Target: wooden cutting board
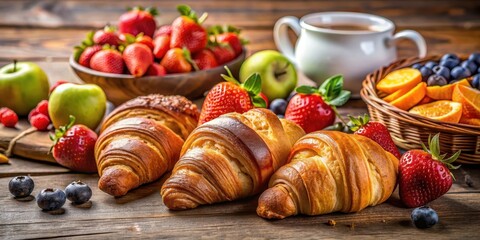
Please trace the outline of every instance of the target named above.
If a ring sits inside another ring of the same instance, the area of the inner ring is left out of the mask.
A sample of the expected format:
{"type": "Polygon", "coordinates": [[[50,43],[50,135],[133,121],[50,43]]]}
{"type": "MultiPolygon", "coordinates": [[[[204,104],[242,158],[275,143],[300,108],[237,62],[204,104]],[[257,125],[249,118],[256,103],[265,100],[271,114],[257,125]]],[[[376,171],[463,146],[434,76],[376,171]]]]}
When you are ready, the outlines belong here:
{"type": "Polygon", "coordinates": [[[53,142],[49,138],[49,132],[42,132],[32,129],[28,122],[22,119],[16,126],[16,128],[7,128],[0,125],[0,152],[3,153],[7,150],[11,142],[15,140],[11,153],[14,155],[26,158],[31,159],[50,162],[55,162],[52,155],[48,152],[53,142]]]}

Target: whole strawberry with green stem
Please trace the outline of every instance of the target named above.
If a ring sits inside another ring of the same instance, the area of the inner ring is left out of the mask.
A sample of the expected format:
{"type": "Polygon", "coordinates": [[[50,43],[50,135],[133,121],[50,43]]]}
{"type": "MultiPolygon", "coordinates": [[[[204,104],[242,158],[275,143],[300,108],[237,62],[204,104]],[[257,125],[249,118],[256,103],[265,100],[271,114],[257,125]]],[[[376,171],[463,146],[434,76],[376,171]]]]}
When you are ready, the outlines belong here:
{"type": "Polygon", "coordinates": [[[451,165],[459,156],[461,152],[460,150],[447,159],[445,154],[441,155],[439,138],[440,134],[437,134],[433,137],[429,136],[428,143],[429,149],[421,142],[423,150],[412,150],[408,151],[401,157],[398,170],[399,192],[402,202],[408,207],[418,207],[426,204],[438,198],[446,193],[451,188],[454,178],[449,169],[456,169],[460,167],[451,165]]]}
{"type": "Polygon", "coordinates": [[[126,46],[123,52],[122,56],[126,66],[130,73],[131,74],[137,77],[143,76],[147,71],[150,66],[153,62],[154,58],[153,54],[151,50],[147,45],[140,43],[136,42],[127,46],[126,46]]]}
{"type": "Polygon", "coordinates": [[[137,6],[131,9],[125,13],[120,16],[118,25],[120,33],[128,33],[134,35],[132,36],[137,36],[140,32],[152,38],[156,29],[156,22],[154,18],[157,14],[157,10],[154,8],[145,8],[137,6]]]}
{"type": "Polygon", "coordinates": [[[370,115],[366,114],[362,117],[355,118],[349,115],[350,121],[348,124],[351,130],[354,131],[354,134],[365,136],[371,139],[379,144],[383,148],[387,151],[393,154],[397,159],[401,159],[401,154],[392,139],[390,133],[386,127],[386,126],[379,122],[371,121],[369,116],[370,115]]]}
{"type": "Polygon", "coordinates": [[[50,139],[54,142],[51,151],[56,162],[63,166],[76,171],[83,172],[96,172],[97,168],[94,155],[94,147],[97,140],[97,134],[86,126],[78,124],[74,126],[75,116],[70,116],[70,121],[68,125],[60,127],[61,128],[55,130],[55,135],[50,135],[50,139]]]}
{"type": "Polygon", "coordinates": [[[301,86],[296,88],[297,94],[289,102],[285,114],[285,118],[290,120],[296,123],[303,128],[306,133],[308,133],[322,129],[333,124],[338,113],[336,107],[345,104],[348,100],[351,94],[350,91],[343,90],[343,77],[340,75],[336,75],[323,82],[321,86],[317,88],[310,86],[301,86]]]}
{"type": "Polygon", "coordinates": [[[208,31],[209,35],[214,36],[214,40],[215,42],[228,44],[234,50],[235,56],[238,56],[243,50],[243,45],[247,44],[248,42],[247,40],[240,38],[240,34],[241,30],[233,26],[229,25],[215,25],[210,27],[209,26],[208,31]]]}
{"type": "Polygon", "coordinates": [[[175,19],[172,24],[172,31],[171,35],[170,48],[182,48],[186,47],[192,54],[198,52],[206,47],[208,39],[208,35],[206,30],[201,24],[205,21],[208,15],[209,14],[205,13],[200,17],[197,16],[196,12],[192,10],[189,6],[185,5],[179,5],[176,9],[180,12],[181,16],[175,19]]]}
{"type": "Polygon", "coordinates": [[[116,28],[112,26],[108,25],[106,25],[103,29],[96,31],[94,35],[93,36],[93,42],[98,45],[102,45],[107,44],[114,46],[115,46],[119,45],[121,41],[119,37],[116,32],[116,28]]]}
{"type": "Polygon", "coordinates": [[[195,63],[191,58],[190,52],[185,48],[182,49],[178,48],[172,48],[167,51],[162,59],[160,63],[167,71],[169,73],[184,73],[191,72],[193,67],[194,70],[199,70],[195,63]]]}
{"type": "Polygon", "coordinates": [[[102,50],[95,53],[91,58],[89,63],[91,69],[102,72],[119,74],[123,74],[125,66],[125,62],[124,61],[121,53],[113,47],[107,46],[109,45],[104,45],[102,50]]]}
{"type": "Polygon", "coordinates": [[[209,91],[204,101],[199,120],[199,125],[214,119],[224,114],[232,112],[243,113],[255,107],[261,107],[265,108],[266,106],[265,100],[259,95],[261,90],[261,78],[259,74],[255,73],[250,76],[244,83],[240,84],[239,81],[234,78],[230,70],[226,67],[228,75],[222,74],[222,77],[228,82],[223,82],[216,85],[209,91]]]}

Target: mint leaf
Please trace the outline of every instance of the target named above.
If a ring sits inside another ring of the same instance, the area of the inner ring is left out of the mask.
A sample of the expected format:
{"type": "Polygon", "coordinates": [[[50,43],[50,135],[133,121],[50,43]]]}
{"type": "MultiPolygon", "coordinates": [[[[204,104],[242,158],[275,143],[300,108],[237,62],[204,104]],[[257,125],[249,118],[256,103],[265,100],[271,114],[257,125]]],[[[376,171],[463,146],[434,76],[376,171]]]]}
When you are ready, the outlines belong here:
{"type": "Polygon", "coordinates": [[[261,91],[261,78],[259,74],[257,73],[253,73],[253,74],[249,76],[247,80],[242,84],[244,89],[245,89],[250,93],[253,95],[258,95],[261,91]]]}
{"type": "Polygon", "coordinates": [[[349,99],[351,95],[351,92],[346,90],[341,90],[340,94],[333,99],[329,101],[328,100],[329,105],[336,106],[341,106],[345,104],[349,99]]]}
{"type": "Polygon", "coordinates": [[[343,76],[339,75],[336,75],[329,78],[322,83],[319,89],[320,92],[326,101],[329,101],[335,98],[341,93],[343,86],[343,76]]]}
{"type": "Polygon", "coordinates": [[[315,88],[315,87],[304,85],[297,87],[295,90],[297,93],[308,94],[318,93],[318,89],[315,88]]]}
{"type": "Polygon", "coordinates": [[[261,97],[257,95],[252,97],[251,97],[253,105],[256,107],[262,108],[266,108],[266,104],[265,100],[261,97]]]}

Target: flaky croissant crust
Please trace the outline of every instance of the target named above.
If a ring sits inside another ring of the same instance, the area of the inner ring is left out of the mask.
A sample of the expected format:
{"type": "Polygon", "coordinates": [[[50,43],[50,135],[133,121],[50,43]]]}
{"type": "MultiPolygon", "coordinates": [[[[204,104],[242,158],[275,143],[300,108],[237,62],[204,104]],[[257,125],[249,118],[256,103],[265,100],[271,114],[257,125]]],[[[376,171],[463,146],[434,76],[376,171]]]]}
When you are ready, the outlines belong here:
{"type": "Polygon", "coordinates": [[[95,157],[100,178],[98,184],[101,190],[114,196],[123,196],[130,190],[146,183],[154,181],[162,176],[166,171],[170,171],[178,159],[184,140],[197,125],[198,113],[194,104],[183,97],[176,96],[148,95],[131,100],[120,106],[105,119],[102,130],[95,147],[95,157]]]}
{"type": "Polygon", "coordinates": [[[363,136],[347,134],[333,131],[319,131],[307,135],[300,139],[293,147],[289,158],[291,162],[278,170],[271,178],[268,189],[260,196],[257,211],[258,215],[265,218],[281,218],[298,214],[316,215],[339,211],[344,212],[357,212],[367,207],[379,204],[387,200],[395,188],[398,163],[397,159],[375,142],[363,136]]]}
{"type": "Polygon", "coordinates": [[[279,120],[271,111],[264,109],[255,109],[242,114],[235,113],[227,114],[204,124],[195,129],[186,141],[182,149],[181,158],[173,170],[171,176],[164,184],[161,192],[165,205],[171,209],[182,209],[193,208],[199,205],[232,200],[254,195],[264,189],[272,173],[286,162],[289,151],[294,141],[304,134],[301,128],[287,120],[279,120]]]}

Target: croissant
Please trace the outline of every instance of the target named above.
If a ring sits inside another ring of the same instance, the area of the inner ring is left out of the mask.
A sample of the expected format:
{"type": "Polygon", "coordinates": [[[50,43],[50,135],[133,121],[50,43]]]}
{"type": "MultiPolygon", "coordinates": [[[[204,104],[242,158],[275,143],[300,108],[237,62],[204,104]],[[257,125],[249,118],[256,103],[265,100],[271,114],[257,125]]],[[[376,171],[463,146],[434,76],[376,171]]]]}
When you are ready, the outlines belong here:
{"type": "Polygon", "coordinates": [[[395,189],[398,164],[398,159],[375,142],[368,138],[361,136],[332,131],[319,131],[303,136],[293,147],[289,158],[290,162],[275,172],[270,180],[268,189],[261,194],[258,201],[257,214],[263,218],[272,219],[279,219],[298,214],[317,215],[340,211],[346,213],[357,212],[369,206],[375,206],[387,200],[395,189]]]}
{"type": "Polygon", "coordinates": [[[164,204],[169,208],[174,210],[189,209],[202,205],[238,199],[257,194],[266,188],[270,176],[287,161],[288,155],[293,143],[306,133],[299,126],[288,120],[280,119],[271,111],[264,109],[253,109],[243,114],[235,113],[225,114],[196,128],[185,142],[181,153],[181,157],[175,166],[170,177],[166,181],[162,187],[161,192],[164,204]]]}
{"type": "Polygon", "coordinates": [[[184,97],[178,96],[149,95],[136,98],[125,103],[113,111],[103,122],[100,134],[95,146],[95,157],[100,177],[98,185],[101,190],[113,196],[124,196],[128,191],[146,183],[154,181],[161,177],[164,173],[171,170],[178,159],[184,141],[197,125],[199,114],[196,106],[184,97]]]}

